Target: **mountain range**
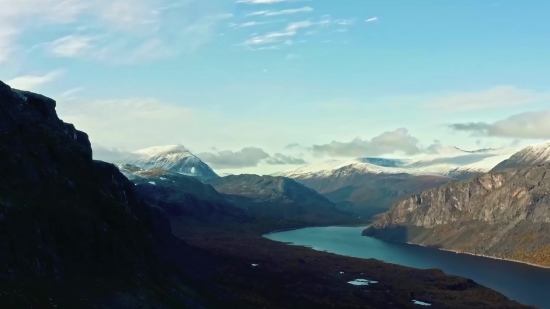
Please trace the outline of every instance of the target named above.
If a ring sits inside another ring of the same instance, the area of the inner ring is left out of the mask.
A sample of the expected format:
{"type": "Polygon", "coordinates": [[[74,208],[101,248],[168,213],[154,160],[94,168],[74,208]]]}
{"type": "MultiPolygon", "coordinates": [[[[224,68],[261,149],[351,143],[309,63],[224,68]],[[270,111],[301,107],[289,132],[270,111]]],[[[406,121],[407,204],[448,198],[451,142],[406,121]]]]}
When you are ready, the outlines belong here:
{"type": "MultiPolygon", "coordinates": [[[[87,134],[62,121],[55,112],[56,102],[41,95],[12,89],[0,81],[0,231],[0,308],[184,308],[199,309],[214,308],[241,309],[264,308],[268,309],[389,308],[415,308],[410,298],[428,294],[434,308],[528,308],[468,279],[449,275],[437,270],[418,270],[371,260],[355,259],[273,242],[261,237],[262,228],[236,231],[217,227],[214,223],[232,219],[236,225],[249,224],[248,216],[225,202],[223,195],[196,179],[181,175],[182,169],[172,171],[127,165],[119,167],[92,159],[92,149],[87,134]],[[378,285],[357,287],[347,283],[360,274],[381,280],[378,285]],[[176,220],[180,223],[175,231],[171,224],[176,220]],[[181,230],[186,230],[188,238],[182,237],[181,230]],[[338,272],[344,264],[347,273],[338,272]],[[202,220],[209,224],[196,226],[202,220]]],[[[289,198],[305,195],[307,201],[323,198],[310,196],[314,192],[294,194],[293,186],[280,195],[289,198]]],[[[296,190],[306,192],[297,185],[296,190]]]]}
{"type": "Polygon", "coordinates": [[[414,243],[451,250],[520,261],[550,267],[550,166],[547,155],[550,151],[550,142],[525,148],[498,166],[493,171],[467,180],[453,181],[441,186],[429,189],[399,201],[387,212],[379,216],[374,224],[364,231],[364,235],[389,240],[414,243]],[[503,168],[508,166],[516,166],[513,168],[503,168]]]}

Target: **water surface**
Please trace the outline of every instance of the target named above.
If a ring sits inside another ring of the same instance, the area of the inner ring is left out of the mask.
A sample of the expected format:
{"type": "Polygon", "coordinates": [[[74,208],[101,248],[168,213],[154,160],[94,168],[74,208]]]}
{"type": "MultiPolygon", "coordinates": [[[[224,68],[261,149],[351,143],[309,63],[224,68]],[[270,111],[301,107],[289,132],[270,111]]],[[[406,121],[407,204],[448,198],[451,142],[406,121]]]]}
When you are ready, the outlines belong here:
{"type": "Polygon", "coordinates": [[[550,269],[543,268],[512,262],[444,251],[420,246],[387,242],[368,237],[360,236],[364,227],[318,227],[278,232],[265,235],[265,237],[276,241],[291,243],[295,245],[308,246],[314,249],[349,256],[363,258],[373,258],[391,263],[417,268],[426,269],[434,268],[442,270],[446,273],[470,278],[478,283],[500,292],[510,298],[522,303],[538,306],[546,309],[550,309],[550,269]]]}

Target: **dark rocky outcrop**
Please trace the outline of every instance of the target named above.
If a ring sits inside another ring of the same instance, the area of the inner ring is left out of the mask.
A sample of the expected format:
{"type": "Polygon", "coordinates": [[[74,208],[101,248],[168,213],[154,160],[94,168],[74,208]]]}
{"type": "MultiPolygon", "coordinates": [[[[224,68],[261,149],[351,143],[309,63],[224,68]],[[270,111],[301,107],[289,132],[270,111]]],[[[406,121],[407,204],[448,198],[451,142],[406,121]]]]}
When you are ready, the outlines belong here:
{"type": "Polygon", "coordinates": [[[0,83],[0,275],[7,277],[27,276],[52,277],[62,281],[76,271],[99,275],[119,274],[123,276],[152,273],[157,271],[153,250],[155,245],[152,233],[154,229],[150,208],[137,201],[131,184],[113,165],[93,160],[88,136],[58,118],[55,111],[55,101],[37,94],[9,89],[7,85],[0,83]]]}
{"type": "Polygon", "coordinates": [[[470,180],[454,181],[442,186],[424,191],[399,202],[388,212],[379,216],[375,224],[364,232],[364,235],[405,242],[409,242],[465,252],[516,260],[542,265],[550,266],[550,164],[520,169],[508,169],[498,172],[485,174],[470,180]]]}

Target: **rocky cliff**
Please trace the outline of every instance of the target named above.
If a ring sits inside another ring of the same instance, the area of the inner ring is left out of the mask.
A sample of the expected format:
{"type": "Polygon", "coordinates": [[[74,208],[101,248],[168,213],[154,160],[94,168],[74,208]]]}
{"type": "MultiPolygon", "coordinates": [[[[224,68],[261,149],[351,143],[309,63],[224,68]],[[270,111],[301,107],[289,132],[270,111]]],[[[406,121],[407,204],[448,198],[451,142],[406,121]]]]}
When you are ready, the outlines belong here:
{"type": "Polygon", "coordinates": [[[470,180],[456,181],[414,195],[398,203],[389,211],[379,216],[374,225],[364,231],[364,235],[402,242],[408,242],[471,253],[515,260],[542,265],[550,266],[550,164],[518,169],[508,169],[498,172],[485,174],[470,180]]]}

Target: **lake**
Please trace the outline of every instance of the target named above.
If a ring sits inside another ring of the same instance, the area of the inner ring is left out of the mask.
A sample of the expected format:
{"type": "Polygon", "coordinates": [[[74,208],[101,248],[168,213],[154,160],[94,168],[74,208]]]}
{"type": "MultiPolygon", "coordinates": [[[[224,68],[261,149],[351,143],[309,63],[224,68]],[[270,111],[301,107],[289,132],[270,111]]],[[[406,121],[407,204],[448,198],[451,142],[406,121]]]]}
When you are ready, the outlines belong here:
{"type": "Polygon", "coordinates": [[[317,227],[271,233],[263,236],[274,241],[285,242],[342,255],[361,258],[372,258],[395,264],[424,269],[440,269],[449,274],[470,278],[478,283],[500,292],[510,298],[524,304],[534,305],[546,309],[550,309],[550,269],[536,267],[524,264],[464,254],[458,254],[451,252],[413,245],[387,242],[360,235],[364,227],[317,227]]]}

